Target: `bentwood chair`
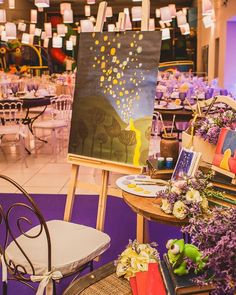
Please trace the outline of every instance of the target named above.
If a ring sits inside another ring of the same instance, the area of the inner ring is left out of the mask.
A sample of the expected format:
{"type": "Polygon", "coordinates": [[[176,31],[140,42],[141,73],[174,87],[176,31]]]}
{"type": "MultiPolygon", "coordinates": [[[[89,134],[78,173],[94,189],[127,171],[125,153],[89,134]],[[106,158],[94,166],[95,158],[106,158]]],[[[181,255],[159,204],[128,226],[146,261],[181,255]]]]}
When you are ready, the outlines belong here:
{"type": "Polygon", "coordinates": [[[27,135],[26,126],[22,124],[22,120],[24,116],[22,107],[23,103],[20,101],[11,101],[7,100],[9,101],[4,101],[0,102],[0,148],[1,147],[11,144],[18,145],[20,149],[20,153],[21,159],[24,159],[26,154],[25,151],[25,139],[27,135]]]}
{"type": "MultiPolygon", "coordinates": [[[[71,119],[72,107],[72,103],[73,101],[71,95],[61,95],[58,97],[52,98],[51,103],[51,115],[49,119],[36,120],[33,125],[33,131],[35,139],[35,145],[37,140],[41,136],[37,135],[39,130],[43,131],[49,131],[49,135],[51,138],[52,152],[55,156],[57,153],[58,144],[61,143],[63,144],[64,139],[63,132],[65,131],[69,134],[70,123],[71,119]]],[[[37,154],[37,147],[36,149],[35,148],[37,154]]]]}
{"type": "Polygon", "coordinates": [[[73,274],[77,274],[86,267],[90,266],[91,271],[93,259],[100,255],[110,247],[110,237],[106,234],[90,227],[60,220],[51,220],[46,222],[34,200],[22,187],[13,180],[6,176],[0,174],[0,181],[6,181],[11,184],[20,191],[18,202],[10,202],[9,197],[6,204],[0,204],[0,222],[1,242],[0,246],[2,269],[3,276],[2,277],[3,295],[7,295],[7,280],[12,279],[16,280],[32,288],[35,288],[33,282],[39,282],[37,295],[43,295],[46,288],[46,295],[56,294],[56,281],[73,274]]]}

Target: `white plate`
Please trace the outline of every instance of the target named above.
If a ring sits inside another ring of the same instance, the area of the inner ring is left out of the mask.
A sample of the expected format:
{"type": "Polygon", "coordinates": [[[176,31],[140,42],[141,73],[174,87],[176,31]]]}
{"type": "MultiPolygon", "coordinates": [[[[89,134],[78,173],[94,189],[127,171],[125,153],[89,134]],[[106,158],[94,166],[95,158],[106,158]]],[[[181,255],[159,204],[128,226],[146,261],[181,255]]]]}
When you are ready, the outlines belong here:
{"type": "Polygon", "coordinates": [[[164,110],[178,110],[183,109],[183,106],[174,104],[175,103],[168,103],[168,105],[165,104],[167,103],[162,101],[160,104],[155,103],[155,109],[164,110]]]}
{"type": "Polygon", "coordinates": [[[164,191],[166,188],[166,186],[152,185],[146,185],[137,184],[136,180],[137,181],[145,181],[149,180],[156,181],[155,179],[151,179],[150,176],[140,175],[126,175],[116,180],[116,185],[122,190],[135,195],[144,197],[155,198],[157,194],[157,192],[164,191]]]}

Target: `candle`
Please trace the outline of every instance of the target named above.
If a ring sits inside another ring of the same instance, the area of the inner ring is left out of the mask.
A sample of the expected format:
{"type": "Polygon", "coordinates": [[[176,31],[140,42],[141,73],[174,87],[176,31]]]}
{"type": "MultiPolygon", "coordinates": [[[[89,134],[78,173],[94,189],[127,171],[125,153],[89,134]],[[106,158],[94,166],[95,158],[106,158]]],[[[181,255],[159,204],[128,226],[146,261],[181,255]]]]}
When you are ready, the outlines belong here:
{"type": "Polygon", "coordinates": [[[159,169],[163,169],[165,166],[165,158],[163,157],[158,157],[157,160],[157,168],[159,169]]]}
{"type": "Polygon", "coordinates": [[[166,160],[166,168],[171,169],[173,166],[173,158],[171,157],[167,157],[166,160]]]}

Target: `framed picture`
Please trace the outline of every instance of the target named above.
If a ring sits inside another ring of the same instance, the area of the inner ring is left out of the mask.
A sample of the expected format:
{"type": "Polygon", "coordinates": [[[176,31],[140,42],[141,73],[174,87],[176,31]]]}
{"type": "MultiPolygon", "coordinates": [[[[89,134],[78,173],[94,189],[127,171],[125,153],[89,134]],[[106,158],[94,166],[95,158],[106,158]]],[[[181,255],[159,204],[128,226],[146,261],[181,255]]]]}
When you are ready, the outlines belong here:
{"type": "Polygon", "coordinates": [[[194,175],[198,168],[201,156],[201,154],[200,152],[196,152],[192,150],[184,148],[181,149],[181,150],[171,179],[173,180],[177,180],[181,179],[185,176],[190,177],[194,176],[194,175]]]}
{"type": "Polygon", "coordinates": [[[215,155],[213,161],[213,168],[220,168],[218,169],[214,169],[219,172],[224,173],[229,176],[234,177],[236,173],[236,131],[225,128],[222,128],[219,137],[216,148],[215,155]]]}

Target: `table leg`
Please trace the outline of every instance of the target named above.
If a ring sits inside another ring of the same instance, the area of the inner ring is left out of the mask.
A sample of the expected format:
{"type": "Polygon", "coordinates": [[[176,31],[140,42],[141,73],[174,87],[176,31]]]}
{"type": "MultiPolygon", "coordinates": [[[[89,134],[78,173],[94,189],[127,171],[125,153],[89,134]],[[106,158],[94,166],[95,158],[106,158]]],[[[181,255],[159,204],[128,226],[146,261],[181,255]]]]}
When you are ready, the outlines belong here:
{"type": "Polygon", "coordinates": [[[136,238],[138,242],[143,243],[148,243],[149,241],[149,233],[148,220],[143,217],[142,215],[138,214],[137,215],[137,221],[136,234],[136,238]]]}

